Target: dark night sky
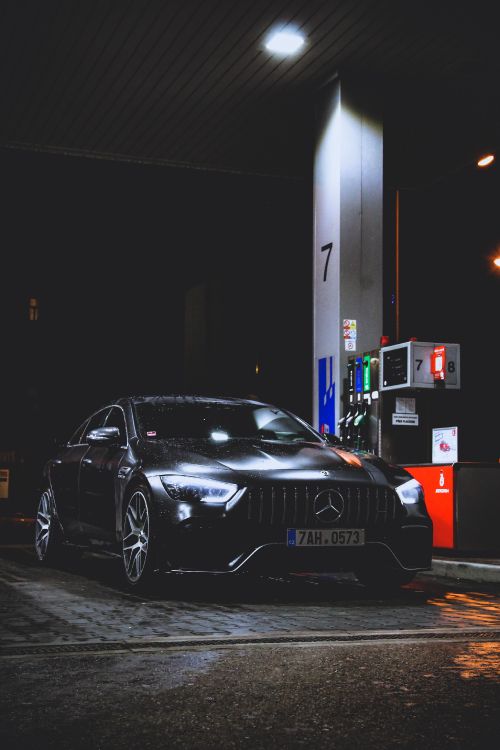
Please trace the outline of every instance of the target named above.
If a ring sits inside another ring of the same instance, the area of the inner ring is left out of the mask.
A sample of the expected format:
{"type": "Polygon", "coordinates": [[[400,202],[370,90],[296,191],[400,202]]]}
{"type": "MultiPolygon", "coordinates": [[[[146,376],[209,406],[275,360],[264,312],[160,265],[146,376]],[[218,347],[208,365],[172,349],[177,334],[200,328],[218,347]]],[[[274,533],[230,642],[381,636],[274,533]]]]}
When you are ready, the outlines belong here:
{"type": "Polygon", "coordinates": [[[432,338],[433,331],[439,330],[442,338],[484,343],[489,350],[494,344],[497,331],[499,308],[499,275],[493,271],[492,258],[499,248],[499,187],[498,170],[483,172],[473,169],[424,189],[400,191],[402,287],[401,294],[401,320],[403,337],[414,335],[421,339],[432,338]]]}
{"type": "Polygon", "coordinates": [[[308,416],[310,397],[310,356],[311,292],[308,277],[310,266],[311,209],[308,183],[304,181],[209,173],[4,150],[1,154],[5,202],[3,235],[5,288],[2,297],[4,332],[8,339],[8,386],[21,394],[35,390],[51,416],[51,430],[65,432],[91,409],[113,396],[135,392],[183,391],[184,295],[187,288],[206,281],[227,296],[225,311],[229,330],[236,316],[227,305],[236,303],[241,334],[228,353],[235,361],[234,376],[225,378],[224,391],[242,395],[249,390],[285,404],[308,416]],[[29,296],[40,298],[40,320],[35,326],[26,322],[29,296]],[[262,366],[261,382],[256,383],[253,374],[257,358],[262,366]],[[293,379],[288,369],[293,360],[293,379]]]}

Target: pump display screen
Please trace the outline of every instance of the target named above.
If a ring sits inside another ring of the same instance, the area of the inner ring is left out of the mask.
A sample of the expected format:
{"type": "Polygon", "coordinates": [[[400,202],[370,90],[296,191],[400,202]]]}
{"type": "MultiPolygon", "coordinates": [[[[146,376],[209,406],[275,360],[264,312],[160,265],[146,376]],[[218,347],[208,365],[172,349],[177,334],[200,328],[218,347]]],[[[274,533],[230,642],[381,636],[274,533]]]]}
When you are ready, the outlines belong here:
{"type": "Polygon", "coordinates": [[[380,383],[381,390],[411,388],[417,389],[441,387],[447,389],[460,389],[460,345],[451,343],[432,343],[413,340],[399,344],[380,349],[381,378],[380,383]]]}
{"type": "Polygon", "coordinates": [[[406,346],[388,351],[383,351],[383,386],[386,387],[407,385],[408,379],[408,350],[406,346]]]}

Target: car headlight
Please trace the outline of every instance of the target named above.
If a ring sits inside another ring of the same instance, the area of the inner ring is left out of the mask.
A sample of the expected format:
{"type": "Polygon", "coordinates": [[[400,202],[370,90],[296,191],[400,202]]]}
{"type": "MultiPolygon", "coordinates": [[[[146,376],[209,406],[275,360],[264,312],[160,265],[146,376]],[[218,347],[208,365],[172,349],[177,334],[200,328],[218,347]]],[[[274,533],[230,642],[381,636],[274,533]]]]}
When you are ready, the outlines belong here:
{"type": "Polygon", "coordinates": [[[178,475],[167,475],[160,478],[164,487],[172,499],[179,501],[192,502],[201,502],[219,504],[223,504],[227,502],[234,496],[238,489],[237,485],[206,478],[201,478],[178,475]]]}
{"type": "Polygon", "coordinates": [[[415,479],[413,478],[395,488],[395,490],[403,504],[407,505],[420,503],[424,503],[424,493],[422,485],[415,479]]]}

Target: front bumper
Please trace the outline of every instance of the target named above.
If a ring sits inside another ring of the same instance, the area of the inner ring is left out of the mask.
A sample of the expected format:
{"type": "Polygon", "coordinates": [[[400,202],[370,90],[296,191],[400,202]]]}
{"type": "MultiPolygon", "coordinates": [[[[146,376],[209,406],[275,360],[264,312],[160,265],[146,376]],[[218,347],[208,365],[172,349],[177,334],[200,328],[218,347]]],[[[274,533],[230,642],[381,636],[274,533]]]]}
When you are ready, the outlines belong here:
{"type": "Polygon", "coordinates": [[[432,547],[432,523],[424,509],[404,508],[392,490],[385,488],[383,497],[377,494],[370,507],[363,505],[363,497],[351,487],[341,489],[352,502],[338,526],[333,523],[332,528],[365,528],[365,545],[359,547],[287,548],[287,528],[325,528],[301,503],[300,497],[290,491],[288,506],[286,487],[280,499],[274,494],[266,505],[266,499],[259,490],[259,503],[252,505],[252,490],[242,496],[241,501],[228,511],[224,507],[179,504],[169,499],[162,486],[156,486],[154,494],[158,511],[158,543],[160,568],[165,571],[226,573],[249,571],[269,573],[284,572],[308,572],[323,573],[354,570],[359,567],[373,564],[408,571],[430,570],[432,547]]]}
{"type": "Polygon", "coordinates": [[[208,528],[203,525],[191,524],[167,536],[162,557],[165,570],[230,573],[246,570],[258,572],[311,572],[322,573],[340,571],[351,571],[368,564],[376,564],[408,571],[417,571],[431,568],[432,530],[427,526],[412,526],[394,530],[388,535],[375,534],[366,529],[366,544],[358,547],[330,547],[326,548],[306,547],[286,547],[286,528],[283,532],[283,541],[253,541],[247,530],[238,537],[231,535],[227,536],[218,528],[208,528]]]}

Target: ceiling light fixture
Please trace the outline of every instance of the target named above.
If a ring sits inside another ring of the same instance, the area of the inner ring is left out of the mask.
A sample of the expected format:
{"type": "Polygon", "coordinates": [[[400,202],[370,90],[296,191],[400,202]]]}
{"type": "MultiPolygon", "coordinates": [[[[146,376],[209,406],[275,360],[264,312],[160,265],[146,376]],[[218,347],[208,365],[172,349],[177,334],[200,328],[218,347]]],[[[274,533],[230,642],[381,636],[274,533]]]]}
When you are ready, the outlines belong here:
{"type": "Polygon", "coordinates": [[[304,44],[305,40],[304,36],[295,31],[281,31],[272,33],[265,44],[267,50],[274,53],[282,55],[292,55],[298,52],[304,44]]]}

